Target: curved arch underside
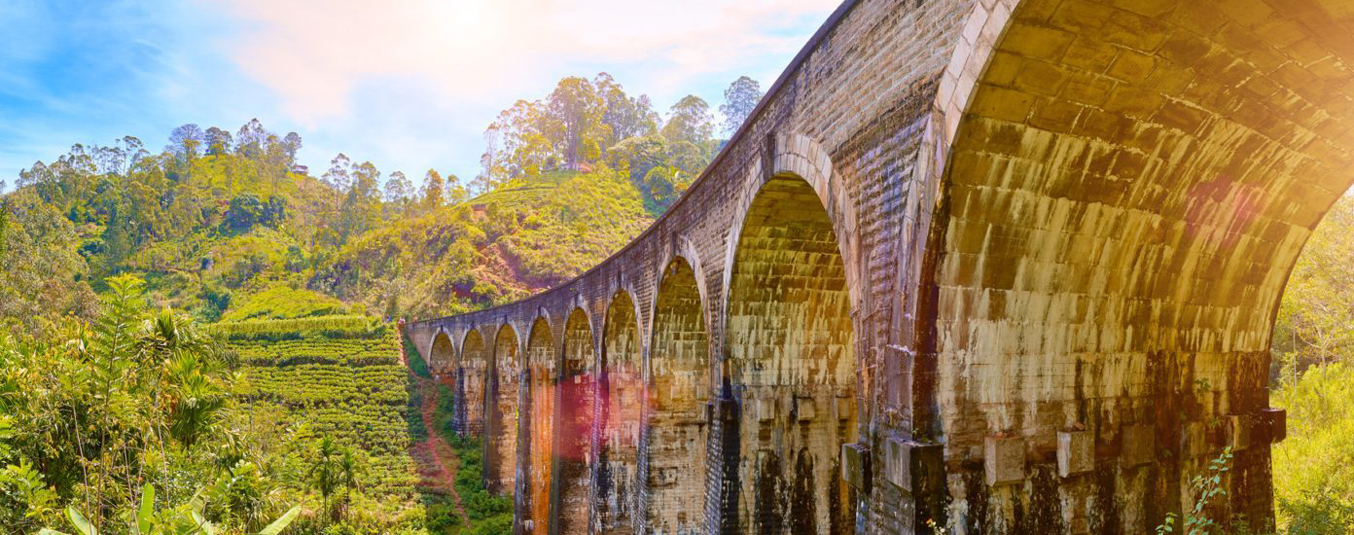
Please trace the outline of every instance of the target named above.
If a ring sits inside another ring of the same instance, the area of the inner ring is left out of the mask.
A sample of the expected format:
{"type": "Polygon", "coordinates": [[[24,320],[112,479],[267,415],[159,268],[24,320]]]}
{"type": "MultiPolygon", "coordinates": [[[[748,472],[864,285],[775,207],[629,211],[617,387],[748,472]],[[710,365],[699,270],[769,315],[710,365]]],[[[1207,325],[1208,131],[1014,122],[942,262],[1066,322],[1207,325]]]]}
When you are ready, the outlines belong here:
{"type": "MultiPolygon", "coordinates": [[[[1347,4],[1309,0],[1277,2],[1137,2],[1028,0],[1016,5],[973,93],[954,140],[946,182],[950,212],[937,276],[940,394],[950,457],[996,433],[1022,437],[1027,451],[1056,450],[1058,429],[1085,428],[1091,441],[1126,452],[1141,442],[1130,428],[1141,425],[1163,444],[1194,441],[1184,455],[1155,459],[1145,474],[1135,469],[1108,470],[1096,483],[1136,497],[1128,503],[1103,503],[1093,495],[1075,506],[1049,509],[1049,518],[1000,514],[1044,496],[1072,494],[1072,481],[1039,490],[1033,480],[996,490],[966,507],[993,511],[990,518],[966,518],[972,529],[1007,531],[1054,525],[1145,532],[1157,524],[1166,511],[1191,502],[1187,483],[1222,446],[1222,434],[1206,430],[1206,423],[1266,409],[1271,325],[1286,278],[1310,232],[1333,201],[1350,185],[1354,142],[1351,12],[1347,4]]],[[[1232,477],[1231,511],[1265,518],[1272,509],[1267,447],[1241,450],[1232,477]]],[[[977,489],[952,478],[951,495],[977,496],[977,489]]]]}
{"type": "Polygon", "coordinates": [[[735,255],[728,307],[728,345],[732,381],[743,402],[742,443],[739,453],[740,515],[746,533],[846,533],[854,525],[851,490],[840,479],[839,453],[842,445],[855,441],[856,430],[854,339],[844,266],[832,225],[818,196],[807,182],[794,176],[777,176],[765,183],[749,209],[735,255]]]}
{"type": "Polygon", "coordinates": [[[456,350],[450,336],[443,332],[437,332],[434,337],[429,352],[429,367],[432,372],[439,375],[445,374],[454,370],[454,363],[456,360],[456,350]]]}

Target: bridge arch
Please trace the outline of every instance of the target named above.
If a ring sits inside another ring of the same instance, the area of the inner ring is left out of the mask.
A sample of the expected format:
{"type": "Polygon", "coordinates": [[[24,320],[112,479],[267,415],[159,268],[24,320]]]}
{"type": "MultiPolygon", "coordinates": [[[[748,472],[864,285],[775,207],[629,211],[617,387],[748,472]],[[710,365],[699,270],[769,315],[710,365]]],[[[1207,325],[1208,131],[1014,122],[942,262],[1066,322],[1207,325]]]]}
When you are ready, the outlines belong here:
{"type": "Polygon", "coordinates": [[[524,505],[529,513],[525,519],[533,524],[533,533],[549,533],[551,500],[554,468],[554,442],[557,371],[557,348],[548,316],[540,315],[534,321],[528,338],[526,360],[529,383],[525,397],[527,405],[522,410],[531,417],[522,419],[528,438],[525,456],[527,466],[524,505]]]}
{"type": "Polygon", "coordinates": [[[629,291],[622,289],[614,293],[607,307],[603,323],[603,338],[598,386],[599,423],[597,476],[598,516],[602,533],[634,534],[637,520],[636,510],[638,494],[636,490],[641,407],[645,392],[642,373],[642,354],[638,307],[629,291]]]}
{"type": "Polygon", "coordinates": [[[950,492],[967,530],[1022,531],[1037,525],[1144,533],[1193,502],[1188,483],[1229,440],[1243,440],[1226,483],[1229,492],[1217,518],[1245,515],[1270,530],[1273,503],[1267,442],[1268,400],[1271,331],[1286,279],[1311,231],[1352,180],[1354,24],[1344,4],[1319,0],[1276,2],[1148,2],[1002,0],[976,7],[937,97],[947,123],[949,158],[942,185],[946,216],[937,244],[939,403],[951,462],[978,445],[1030,463],[988,469],[989,486],[951,476],[950,492]],[[1053,476],[1038,452],[1056,450],[1062,434],[1089,444],[1098,471],[1094,482],[1053,476]],[[1042,515],[1011,515],[1041,500],[1074,500],[1077,505],[1045,509],[1042,515]],[[1100,500],[1118,494],[1132,500],[1100,500]]]}
{"type": "Polygon", "coordinates": [[[703,413],[712,388],[709,340],[704,301],[695,271],[685,258],[676,255],[665,266],[659,277],[646,378],[649,394],[645,399],[646,441],[642,497],[647,532],[658,535],[700,532],[704,525],[705,492],[709,429],[703,413]]]}
{"type": "Polygon", "coordinates": [[[490,492],[498,494],[513,493],[517,465],[519,388],[524,367],[519,355],[520,339],[515,328],[506,322],[498,329],[489,366],[486,402],[486,436],[485,476],[490,492]]]}
{"type": "Polygon", "coordinates": [[[842,445],[857,440],[856,391],[857,373],[847,269],[837,235],[817,191],[797,175],[781,174],[768,179],[750,205],[739,236],[728,291],[726,345],[730,381],[743,406],[738,457],[740,494],[738,516],[742,532],[773,533],[846,533],[854,526],[854,495],[840,477],[839,457],[842,445]]]}
{"type": "Polygon", "coordinates": [[[455,391],[458,398],[455,402],[458,419],[462,427],[461,432],[468,436],[480,436],[484,428],[486,377],[489,361],[489,350],[484,341],[479,329],[472,328],[468,330],[461,345],[461,357],[453,368],[456,378],[455,391]]]}
{"type": "MultiPolygon", "coordinates": [[[[854,201],[842,177],[835,173],[829,152],[811,138],[796,132],[773,134],[774,145],[768,159],[771,163],[767,167],[759,160],[753,164],[742,184],[736,211],[727,235],[738,236],[746,228],[754,205],[762,195],[768,183],[784,177],[797,177],[816,195],[829,223],[829,227],[838,238],[837,247],[845,265],[845,283],[852,297],[856,295],[858,273],[854,269],[858,266],[856,240],[858,221],[854,201]]],[[[728,239],[724,258],[723,289],[731,288],[740,239],[728,239]]],[[[726,299],[721,310],[727,318],[728,299],[726,299]]]]}

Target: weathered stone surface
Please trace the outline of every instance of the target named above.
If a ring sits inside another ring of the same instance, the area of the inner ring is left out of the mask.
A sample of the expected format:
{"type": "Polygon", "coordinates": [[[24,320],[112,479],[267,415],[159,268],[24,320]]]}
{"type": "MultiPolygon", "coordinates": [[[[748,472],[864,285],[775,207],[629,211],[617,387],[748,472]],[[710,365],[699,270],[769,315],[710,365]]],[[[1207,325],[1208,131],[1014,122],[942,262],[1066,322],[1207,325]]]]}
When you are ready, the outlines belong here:
{"type": "Polygon", "coordinates": [[[1120,463],[1122,467],[1132,468],[1156,462],[1156,452],[1155,430],[1150,425],[1129,425],[1123,427],[1121,431],[1121,441],[1120,463]]]}
{"type": "MultiPolygon", "coordinates": [[[[580,514],[594,531],[745,533],[913,533],[930,520],[950,520],[957,532],[1148,532],[1189,496],[1181,484],[1213,446],[1247,444],[1233,472],[1244,474],[1217,510],[1267,522],[1272,516],[1268,456],[1254,450],[1284,436],[1282,413],[1266,412],[1270,338],[1277,299],[1303,243],[1326,209],[1350,184],[1354,158],[1354,32],[1343,4],[1330,0],[1201,3],[1182,0],[848,0],[805,48],[709,169],[653,227],[605,262],[554,290],[490,310],[408,324],[409,333],[440,378],[467,369],[470,330],[491,341],[503,325],[523,334],[516,486],[519,534],[529,518],[536,534],[573,531],[580,514]],[[939,455],[905,485],[888,451],[895,437],[938,446],[939,455]],[[868,493],[843,481],[842,445],[860,443],[875,449],[868,493]],[[988,483],[988,439],[998,431],[1024,442],[1020,474],[1004,462],[988,483]],[[1059,432],[1078,424],[1088,436],[1068,439],[1068,477],[1059,477],[1059,432]],[[1089,442],[1106,457],[1085,473],[1073,446],[1089,442]],[[1218,421],[1241,432],[1199,426],[1218,421]]],[[[475,384],[468,375],[456,384],[470,396],[475,384]]],[[[498,406],[482,411],[491,431],[498,406]]]]}

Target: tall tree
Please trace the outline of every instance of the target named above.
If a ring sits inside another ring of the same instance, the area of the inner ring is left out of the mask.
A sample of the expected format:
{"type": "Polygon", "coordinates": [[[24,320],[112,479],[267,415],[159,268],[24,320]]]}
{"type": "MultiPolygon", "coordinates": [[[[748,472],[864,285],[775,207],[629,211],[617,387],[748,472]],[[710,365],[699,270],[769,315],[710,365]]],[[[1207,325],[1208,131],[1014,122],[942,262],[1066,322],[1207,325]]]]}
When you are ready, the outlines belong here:
{"type": "Polygon", "coordinates": [[[171,131],[169,145],[166,150],[189,160],[199,156],[205,137],[204,132],[195,124],[189,123],[177,127],[171,131]]]}
{"type": "Polygon", "coordinates": [[[216,127],[210,127],[205,133],[205,141],[207,148],[207,154],[212,155],[220,155],[230,152],[233,148],[233,137],[229,132],[216,127]]]}
{"type": "Polygon", "coordinates": [[[687,142],[700,146],[709,141],[713,133],[713,118],[709,110],[709,105],[702,99],[694,95],[687,95],[671,107],[669,119],[662,130],[662,134],[669,142],[687,142]]]}
{"type": "Polygon", "coordinates": [[[582,163],[595,160],[600,157],[602,143],[610,138],[610,128],[603,122],[604,104],[591,82],[582,77],[569,77],[560,81],[549,97],[546,108],[548,112],[545,131],[549,137],[557,155],[563,158],[567,169],[578,170],[582,163]]]}
{"type": "Polygon", "coordinates": [[[623,87],[608,74],[604,72],[598,74],[593,82],[604,106],[602,120],[610,130],[610,136],[603,141],[603,146],[608,147],[628,138],[652,134],[657,130],[658,117],[646,95],[635,98],[630,97],[624,92],[623,87]]]}
{"type": "Polygon", "coordinates": [[[433,169],[429,169],[425,175],[424,182],[421,192],[421,202],[423,211],[425,212],[433,210],[443,205],[445,185],[443,179],[439,173],[433,169]]]}
{"type": "Polygon", "coordinates": [[[290,132],[282,139],[282,146],[287,158],[287,165],[294,165],[297,152],[302,148],[302,137],[295,132],[290,132]]]}
{"type": "Polygon", "coordinates": [[[725,103],[719,107],[719,111],[724,117],[723,129],[728,135],[732,135],[748,118],[762,97],[762,93],[758,82],[747,76],[741,76],[730,85],[724,92],[725,103]]]}
{"type": "Polygon", "coordinates": [[[236,147],[236,152],[246,157],[256,158],[266,151],[269,134],[257,118],[253,118],[239,129],[235,137],[236,147]]]}

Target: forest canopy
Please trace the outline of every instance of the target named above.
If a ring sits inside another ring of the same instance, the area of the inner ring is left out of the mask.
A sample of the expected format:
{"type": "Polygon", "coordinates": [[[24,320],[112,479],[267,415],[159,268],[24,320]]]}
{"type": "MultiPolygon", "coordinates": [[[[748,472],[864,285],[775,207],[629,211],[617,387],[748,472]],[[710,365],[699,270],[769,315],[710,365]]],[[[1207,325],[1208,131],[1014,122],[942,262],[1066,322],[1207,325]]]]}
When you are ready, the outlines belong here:
{"type": "MultiPolygon", "coordinates": [[[[108,276],[131,273],[145,280],[147,296],[155,303],[188,311],[201,321],[246,317],[280,309],[253,297],[265,292],[275,298],[286,289],[310,304],[335,299],[324,308],[356,307],[390,316],[428,316],[474,309],[517,298],[562,282],[621,247],[666,210],[708,164],[721,145],[709,103],[688,95],[661,114],[645,95],[632,96],[607,73],[590,78],[567,77],[540,100],[515,102],[488,127],[481,172],[469,181],[430,168],[413,178],[400,170],[384,174],[375,164],[340,153],[317,173],[295,159],[304,142],[299,134],[271,132],[256,118],[236,129],[186,124],[171,130],[161,151],[130,135],[107,145],[74,144],[70,152],[22,171],[0,209],[0,257],[9,267],[0,286],[0,320],[13,333],[38,334],[67,314],[90,318],[108,276]]],[[[720,107],[727,121],[741,122],[761,95],[756,83],[745,76],[730,86],[730,101],[720,107]]]]}

